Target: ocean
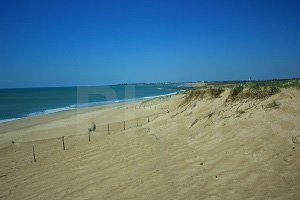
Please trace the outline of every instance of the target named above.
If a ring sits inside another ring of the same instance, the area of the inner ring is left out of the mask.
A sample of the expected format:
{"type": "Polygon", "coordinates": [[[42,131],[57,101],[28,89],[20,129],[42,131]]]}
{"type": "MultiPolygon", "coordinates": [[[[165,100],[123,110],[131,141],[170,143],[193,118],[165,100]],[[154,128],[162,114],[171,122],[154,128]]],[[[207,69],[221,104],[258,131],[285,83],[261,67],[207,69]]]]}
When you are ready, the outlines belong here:
{"type": "Polygon", "coordinates": [[[124,85],[102,86],[90,86],[68,87],[29,88],[11,89],[0,89],[0,123],[17,119],[44,114],[58,112],[73,109],[84,107],[89,107],[98,105],[102,105],[143,99],[147,99],[167,95],[178,93],[177,87],[182,87],[182,85],[176,84],[136,84],[134,85],[124,85]]]}

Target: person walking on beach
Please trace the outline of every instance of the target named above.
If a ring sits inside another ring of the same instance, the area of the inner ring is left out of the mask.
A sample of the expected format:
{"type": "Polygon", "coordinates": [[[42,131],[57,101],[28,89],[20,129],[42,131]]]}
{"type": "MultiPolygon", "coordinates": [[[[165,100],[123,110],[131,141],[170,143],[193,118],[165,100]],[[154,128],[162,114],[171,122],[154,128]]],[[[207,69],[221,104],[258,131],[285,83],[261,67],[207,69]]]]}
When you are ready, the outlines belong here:
{"type": "Polygon", "coordinates": [[[93,121],[92,127],[90,128],[88,128],[89,134],[91,131],[95,131],[96,129],[96,125],[93,121]]]}
{"type": "Polygon", "coordinates": [[[93,121],[92,128],[92,130],[95,131],[96,129],[96,125],[93,121]]]}

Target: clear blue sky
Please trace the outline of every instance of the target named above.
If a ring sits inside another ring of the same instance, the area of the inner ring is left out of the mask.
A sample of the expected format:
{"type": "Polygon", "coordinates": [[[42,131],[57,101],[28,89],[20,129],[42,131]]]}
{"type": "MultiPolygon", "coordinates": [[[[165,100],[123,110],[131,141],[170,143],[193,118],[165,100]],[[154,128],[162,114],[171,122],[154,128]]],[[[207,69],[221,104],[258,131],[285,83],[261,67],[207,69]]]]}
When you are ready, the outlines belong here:
{"type": "Polygon", "coordinates": [[[300,77],[300,0],[269,1],[259,0],[240,0],[232,1],[228,0],[218,1],[214,0],[198,1],[184,0],[180,1],[172,0],[157,0],[84,1],[45,0],[29,1],[1,0],[0,7],[0,87],[33,87],[83,85],[103,85],[121,83],[173,81],[220,80],[252,79],[266,79],[300,77]]]}

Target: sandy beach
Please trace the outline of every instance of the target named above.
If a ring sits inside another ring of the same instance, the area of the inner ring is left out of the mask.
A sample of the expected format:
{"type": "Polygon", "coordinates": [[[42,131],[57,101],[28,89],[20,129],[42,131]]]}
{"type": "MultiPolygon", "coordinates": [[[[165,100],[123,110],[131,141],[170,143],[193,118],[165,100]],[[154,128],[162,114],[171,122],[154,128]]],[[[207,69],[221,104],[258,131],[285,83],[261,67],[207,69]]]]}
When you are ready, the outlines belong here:
{"type": "Polygon", "coordinates": [[[296,89],[282,89],[281,92],[263,100],[227,101],[229,90],[224,91],[219,98],[196,99],[184,104],[185,94],[180,94],[143,101],[86,108],[26,118],[0,124],[0,199],[163,199],[299,199],[300,195],[300,91],[296,89]],[[91,132],[89,141],[88,129],[94,121],[97,126],[96,132],[91,132]],[[62,145],[62,136],[64,136],[66,151],[62,145]],[[33,145],[35,149],[36,163],[33,159],[33,145]],[[278,102],[276,106],[270,106],[274,101],[278,102]]]}

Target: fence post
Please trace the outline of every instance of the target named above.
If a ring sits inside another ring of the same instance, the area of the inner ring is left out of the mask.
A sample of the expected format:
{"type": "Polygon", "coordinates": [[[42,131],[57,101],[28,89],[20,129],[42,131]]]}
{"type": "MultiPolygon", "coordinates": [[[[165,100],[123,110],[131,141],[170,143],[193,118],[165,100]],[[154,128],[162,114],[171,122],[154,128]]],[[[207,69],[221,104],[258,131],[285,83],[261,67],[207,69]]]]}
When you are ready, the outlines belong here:
{"type": "Polygon", "coordinates": [[[108,122],[108,135],[110,135],[110,127],[108,122]]]}
{"type": "Polygon", "coordinates": [[[125,119],[124,121],[124,131],[125,129],[125,119]]]}
{"type": "Polygon", "coordinates": [[[65,149],[65,147],[64,136],[62,136],[63,149],[64,151],[65,149]]]}
{"type": "Polygon", "coordinates": [[[148,118],[148,124],[150,121],[148,116],[148,118]]]}
{"type": "Polygon", "coordinates": [[[35,149],[33,144],[33,156],[34,162],[36,162],[35,149]]]}
{"type": "Polygon", "coordinates": [[[90,141],[90,130],[88,134],[89,136],[89,143],[90,141]]]}

